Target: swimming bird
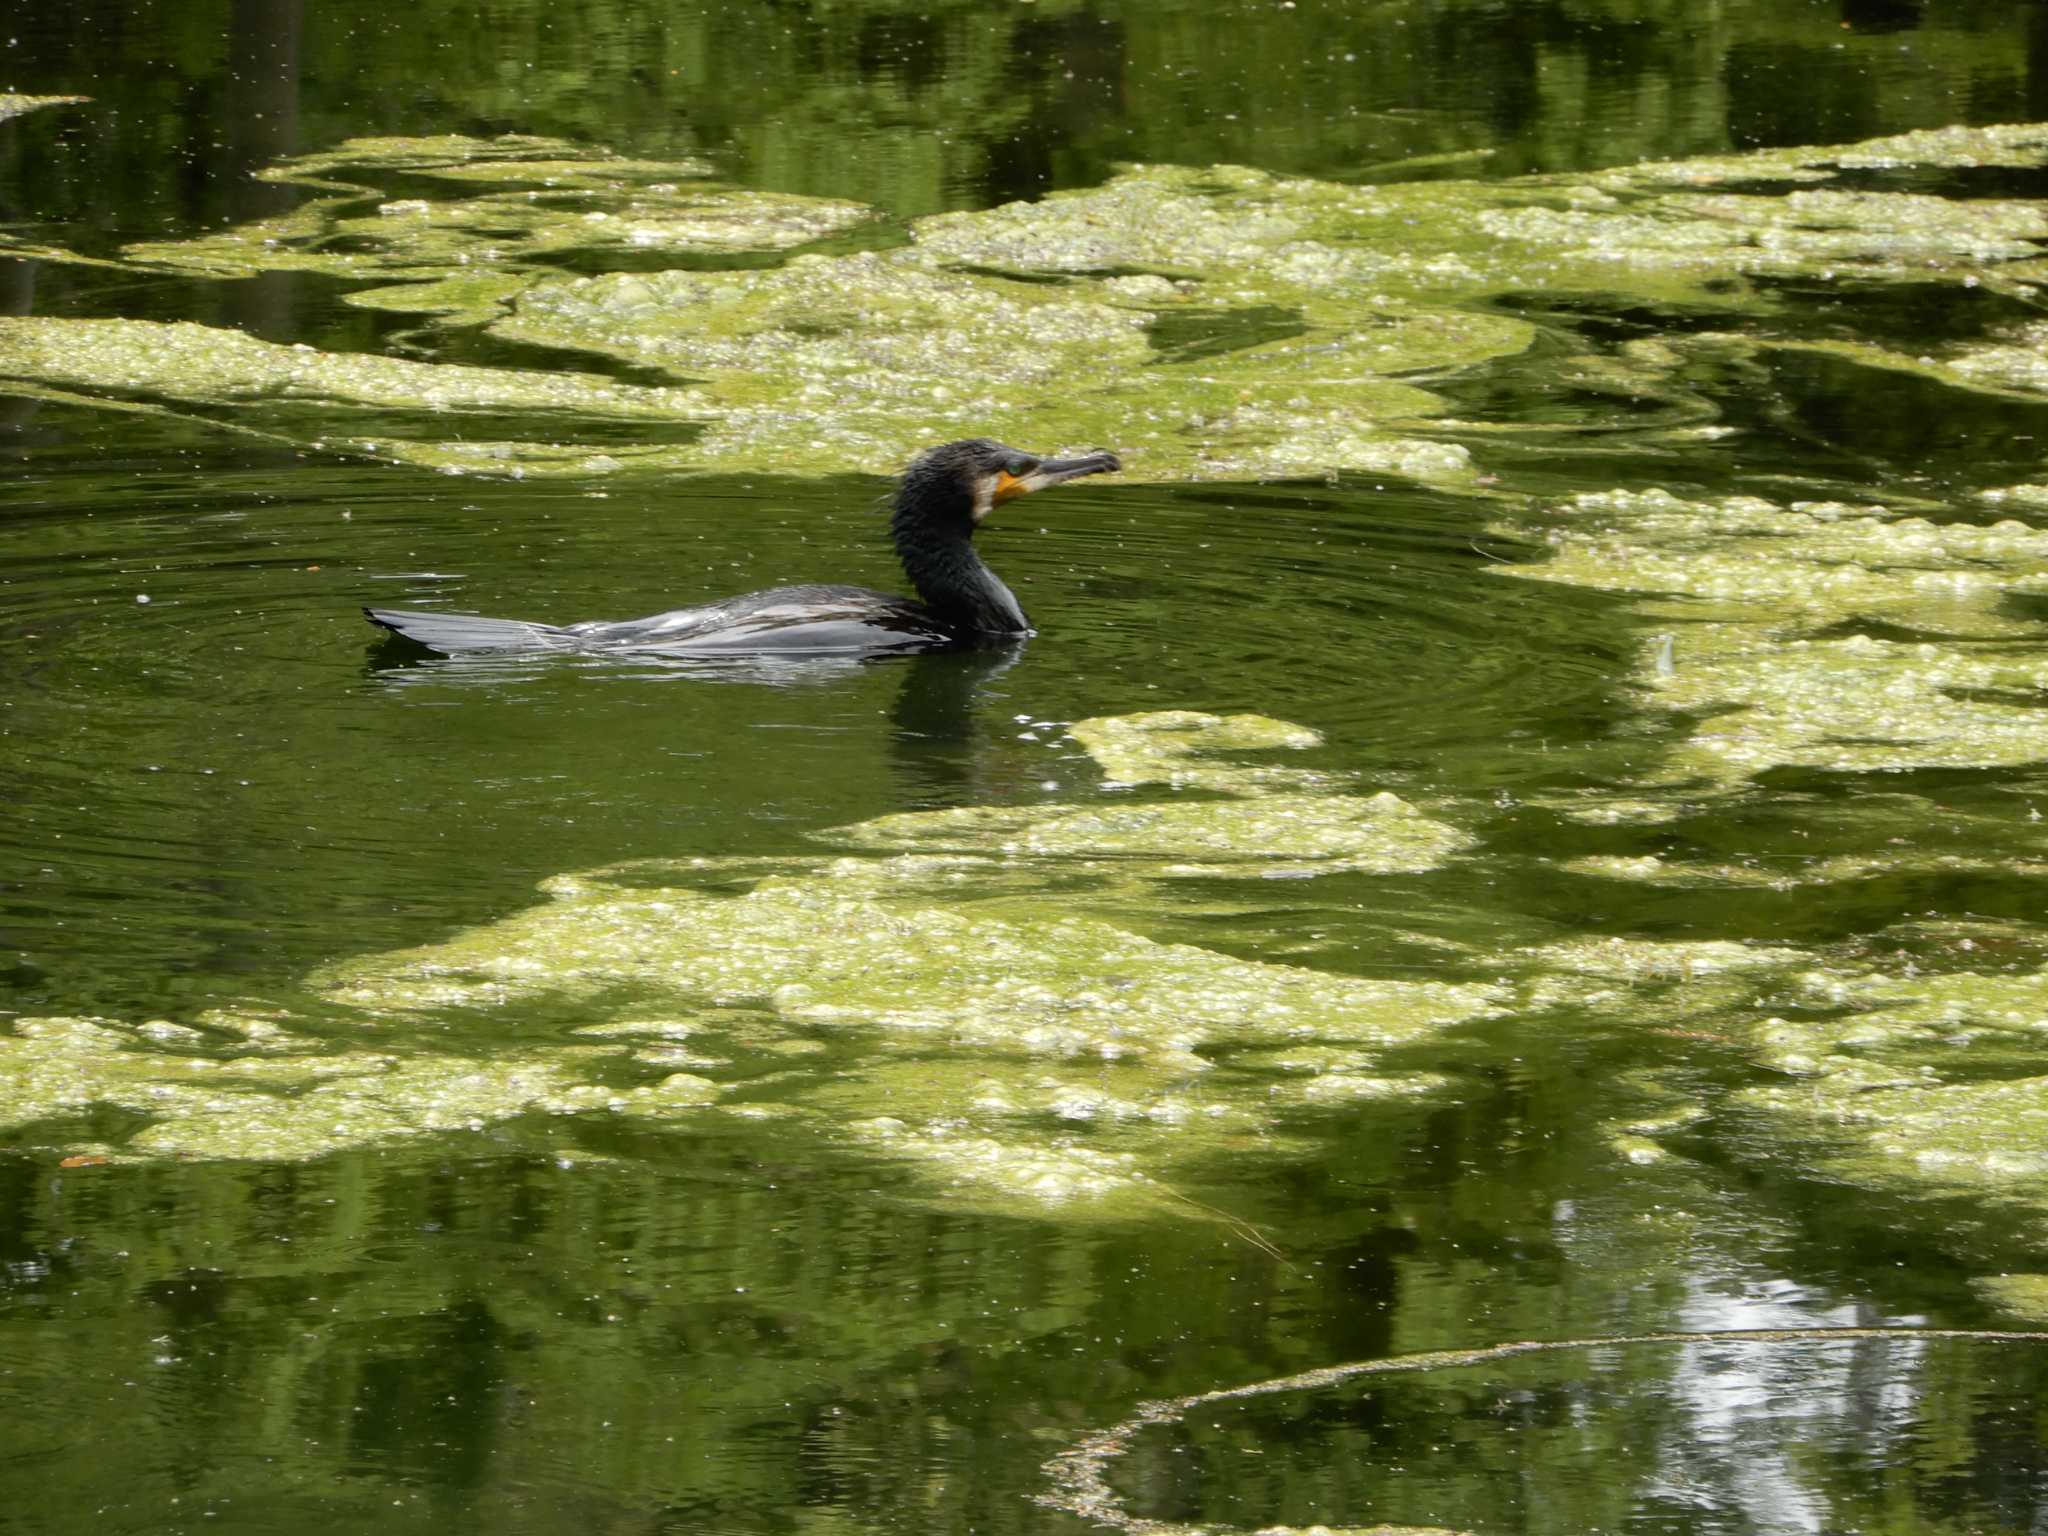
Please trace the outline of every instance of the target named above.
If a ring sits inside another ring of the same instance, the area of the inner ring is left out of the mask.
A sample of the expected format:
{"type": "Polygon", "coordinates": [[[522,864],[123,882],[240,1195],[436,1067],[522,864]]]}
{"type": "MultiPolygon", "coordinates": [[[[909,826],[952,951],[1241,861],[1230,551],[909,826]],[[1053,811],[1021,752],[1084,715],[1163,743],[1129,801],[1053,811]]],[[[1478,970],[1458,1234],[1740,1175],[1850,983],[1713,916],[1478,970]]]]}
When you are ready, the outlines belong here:
{"type": "Polygon", "coordinates": [[[369,621],[439,654],[562,651],[692,654],[801,653],[873,654],[975,646],[1032,633],[1030,621],[1016,598],[973,549],[972,534],[994,507],[1021,495],[1089,474],[1121,470],[1119,457],[1108,451],[1055,460],[979,437],[938,446],[916,458],[899,478],[890,528],[896,551],[919,601],[850,585],[800,585],[779,587],[635,619],[562,625],[437,612],[364,608],[369,621]]]}

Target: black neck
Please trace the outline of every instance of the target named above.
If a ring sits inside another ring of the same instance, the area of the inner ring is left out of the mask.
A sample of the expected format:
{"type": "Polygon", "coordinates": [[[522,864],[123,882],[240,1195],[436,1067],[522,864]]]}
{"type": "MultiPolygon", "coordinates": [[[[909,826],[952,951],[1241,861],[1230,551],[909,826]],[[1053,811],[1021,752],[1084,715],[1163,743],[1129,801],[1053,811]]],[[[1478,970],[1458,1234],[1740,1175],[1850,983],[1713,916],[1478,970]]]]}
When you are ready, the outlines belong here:
{"type": "Polygon", "coordinates": [[[935,526],[900,509],[892,521],[892,533],[903,568],[922,601],[941,619],[964,630],[993,635],[1017,634],[1027,631],[1031,626],[1017,599],[974,550],[967,522],[958,528],[935,526]]]}

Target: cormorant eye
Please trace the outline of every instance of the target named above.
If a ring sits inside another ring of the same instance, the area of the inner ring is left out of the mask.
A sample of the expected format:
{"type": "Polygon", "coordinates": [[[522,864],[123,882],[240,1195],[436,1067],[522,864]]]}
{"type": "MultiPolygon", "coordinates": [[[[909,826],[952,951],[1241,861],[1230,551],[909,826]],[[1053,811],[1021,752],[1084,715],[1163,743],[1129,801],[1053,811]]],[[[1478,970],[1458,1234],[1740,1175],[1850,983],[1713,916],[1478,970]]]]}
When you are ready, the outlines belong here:
{"type": "Polygon", "coordinates": [[[1013,478],[1021,478],[1028,473],[1032,463],[1027,459],[1022,457],[1011,457],[1004,466],[1004,472],[1013,478]]]}

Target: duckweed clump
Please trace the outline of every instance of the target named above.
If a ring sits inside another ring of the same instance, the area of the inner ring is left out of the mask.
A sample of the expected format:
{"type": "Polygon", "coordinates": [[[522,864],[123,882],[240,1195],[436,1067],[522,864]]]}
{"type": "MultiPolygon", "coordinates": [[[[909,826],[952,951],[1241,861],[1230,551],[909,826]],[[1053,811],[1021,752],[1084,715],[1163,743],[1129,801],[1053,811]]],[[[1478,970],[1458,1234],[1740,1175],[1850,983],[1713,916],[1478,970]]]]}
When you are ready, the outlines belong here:
{"type": "Polygon", "coordinates": [[[262,1029],[240,1029],[233,1015],[215,1014],[211,1037],[162,1022],[131,1027],[112,1020],[69,1017],[21,1018],[0,1039],[0,1125],[16,1128],[115,1108],[148,1120],[113,1151],[119,1157],[241,1158],[294,1161],[425,1134],[483,1130],[499,1122],[532,1113],[569,1114],[601,1109],[666,1116],[715,1098],[719,1088],[706,1080],[675,1072],[621,1089],[591,1081],[588,1069],[595,1061],[624,1054],[614,1048],[576,1047],[477,1054],[326,1049],[317,1039],[261,1021],[262,1029]]]}
{"type": "Polygon", "coordinates": [[[884,817],[830,834],[859,846],[891,849],[998,852],[1008,856],[1147,860],[1157,863],[1159,874],[1299,873],[1325,869],[1389,873],[1430,869],[1470,842],[1468,837],[1387,792],[1373,796],[1267,795],[1239,803],[1206,802],[1075,807],[969,807],[884,817]]]}
{"type": "Polygon", "coordinates": [[[267,271],[310,271],[340,277],[442,279],[478,272],[537,274],[547,258],[650,250],[707,253],[777,251],[828,238],[872,219],[872,211],[858,204],[711,184],[709,165],[699,160],[649,161],[624,158],[601,147],[517,134],[492,139],[448,135],[424,138],[361,138],[268,167],[261,179],[323,193],[269,218],[180,240],[131,244],[125,253],[134,263],[224,278],[267,271]],[[417,195],[420,182],[446,184],[437,195],[417,195]]]}
{"type": "Polygon", "coordinates": [[[1308,770],[1265,762],[1217,761],[1217,754],[1309,749],[1323,744],[1320,734],[1306,727],[1253,714],[1222,716],[1196,711],[1174,710],[1084,719],[1067,726],[1068,733],[1092,756],[1112,783],[1130,785],[1161,783],[1178,789],[1191,787],[1237,794],[1271,788],[1309,788],[1330,783],[1328,776],[1308,770]]]}
{"type": "MultiPolygon", "coordinates": [[[[701,398],[690,390],[628,385],[580,374],[434,364],[265,342],[239,331],[188,323],[0,316],[0,378],[44,381],[84,392],[118,388],[127,404],[150,409],[232,409],[243,426],[288,440],[318,421],[316,445],[444,468],[579,468],[599,450],[560,442],[484,443],[462,440],[465,416],[532,413],[535,423],[587,420],[669,423],[691,415],[701,398]],[[352,411],[363,423],[351,430],[352,411]]],[[[607,453],[640,451],[607,444],[607,453]]]]}
{"type": "MultiPolygon", "coordinates": [[[[361,283],[350,302],[422,315],[418,346],[439,326],[472,326],[574,355],[607,354],[701,388],[675,406],[706,429],[695,442],[647,453],[525,452],[520,435],[473,454],[442,441],[417,460],[479,473],[608,472],[631,467],[843,472],[850,463],[887,471],[936,437],[981,432],[1035,445],[1116,445],[1134,475],[1158,479],[1390,473],[1479,492],[1484,478],[1467,442],[1447,439],[1439,381],[1524,353],[1539,329],[1496,301],[1539,293],[1599,293],[1747,319],[1780,304],[1756,279],[1969,285],[2029,293],[2048,226],[2035,204],[1825,184],[1842,174],[1913,165],[2030,164],[2048,156],[2039,126],[1901,135],[1864,144],[1644,165],[1578,175],[1350,187],[1232,167],[1130,166],[1103,185],[991,210],[933,216],[890,232],[868,208],[720,185],[699,161],[636,161],[595,146],[528,137],[357,140],[263,173],[312,194],[297,207],[233,229],[129,248],[129,266],[218,277],[298,269],[361,283]],[[572,276],[560,267],[644,267],[650,253],[673,258],[661,269],[572,276]],[[868,249],[846,250],[842,237],[869,226],[868,249]]],[[[1671,430],[1713,429],[1674,381],[1708,337],[1689,346],[1636,345],[1572,363],[1578,387],[1619,398],[1668,398],[1671,430]]],[[[1873,366],[1926,370],[1957,387],[2030,392],[2039,386],[2039,338],[2024,329],[1992,345],[1958,343],[1930,362],[1869,348],[1873,366]]],[[[112,359],[23,378],[118,398],[126,382],[112,359]]],[[[216,377],[187,400],[252,403],[233,376],[249,358],[221,352],[216,377]]],[[[1837,345],[1767,337],[1750,348],[1837,345]]]]}
{"type": "Polygon", "coordinates": [[[1386,791],[1366,797],[1342,793],[1344,777],[1265,761],[1238,761],[1239,754],[1314,748],[1322,737],[1304,727],[1258,715],[1219,716],[1195,711],[1159,711],[1078,721],[1067,728],[1104,770],[1110,789],[1155,784],[1243,797],[1235,801],[1183,800],[1095,805],[977,806],[886,816],[822,835],[857,846],[925,855],[998,855],[1007,860],[1057,859],[1069,868],[1121,864],[1149,876],[1298,875],[1341,870],[1390,873],[1430,870],[1472,842],[1469,836],[1386,791]]]}
{"type": "Polygon", "coordinates": [[[87,102],[92,98],[76,95],[37,95],[8,92],[0,92],[0,122],[46,107],[87,102]]]}
{"type": "Polygon", "coordinates": [[[1753,496],[1690,502],[1660,490],[1575,496],[1545,535],[1553,552],[1548,562],[1499,568],[1511,576],[1624,591],[1662,599],[1654,611],[1677,627],[1644,641],[1637,685],[1648,704],[1700,718],[1686,743],[1672,752],[1667,777],[1729,784],[1781,765],[1860,771],[1928,766],[1979,767],[2028,763],[2048,755],[2033,698],[2048,682],[2034,622],[2010,610],[2009,596],[2048,585],[2048,534],[2010,519],[1985,528],[1833,503],[1776,504],[1753,496]],[[1904,627],[1926,631],[1927,639],[1898,639],[1885,632],[1904,627]]]}
{"type": "MultiPolygon", "coordinates": [[[[1038,446],[1116,446],[1150,479],[1397,473],[1473,493],[1510,426],[1450,420],[1450,397],[1553,333],[1523,315],[1580,296],[1707,317],[1714,329],[1564,358],[1557,381],[1603,401],[1648,402],[1663,441],[1691,444],[1731,431],[1691,389],[1697,371],[1822,364],[2012,403],[2048,392],[2048,330],[2029,321],[1921,343],[1774,329],[1795,288],[1941,286],[2033,301],[2048,219],[2032,201],[1934,196],[1887,173],[1912,166],[2041,165],[2048,127],[2026,124],[1512,180],[1345,187],[1235,168],[1130,167],[1101,187],[889,228],[868,208],[721,186],[696,161],[639,161],[552,139],[361,140],[271,169],[306,201],[240,228],[128,249],[131,269],[211,278],[314,271],[355,285],[348,302],[419,317],[412,347],[459,327],[666,374],[667,389],[567,374],[320,353],[194,326],[70,319],[0,320],[0,373],[18,393],[201,417],[280,439],[474,473],[595,475],[636,468],[890,469],[934,437],[982,431],[1038,446]],[[585,442],[577,418],[646,426],[643,443],[585,442]]],[[[1317,743],[1286,722],[1177,712],[1084,720],[1069,728],[1119,794],[1100,803],[964,809],[882,818],[824,835],[862,856],[795,859],[776,870],[645,865],[560,879],[535,909],[428,947],[334,967],[315,979],[379,1050],[290,1026],[21,1019],[0,1040],[0,1119],[130,1156],[299,1157],[403,1136],[477,1130],[536,1114],[755,1114],[890,1149],[944,1190],[1013,1205],[1163,1197],[1165,1177],[1208,1156],[1273,1146],[1291,1107],[1439,1092],[1443,1077],[1390,1068],[1388,1048],[1512,1008],[1724,1041],[1784,1079],[1745,1091],[1741,1110],[1858,1182],[2047,1199],[2037,974],[1901,971],[1782,946],[1589,939],[1493,954],[1483,982],[1353,977],[1243,960],[1134,931],[1161,882],[1182,875],[1421,873],[1469,845],[1451,813],[1357,791],[1344,775],[1257,755],[1317,743]],[[384,1024],[432,1017],[445,1040],[543,997],[563,1027],[504,1049],[386,1050],[384,1024]],[[1050,896],[1086,882],[1127,911],[1084,915],[1050,896]]],[[[2048,536],[2020,522],[1937,521],[1927,501],[1873,505],[1613,489],[1517,516],[1551,557],[1502,574],[1627,594],[1647,621],[1632,681],[1672,741],[1629,794],[1549,797],[1564,820],[1612,829],[1669,827],[1787,767],[1844,774],[2009,767],[2048,759],[2039,625],[2016,600],[2043,592],[2048,536]]],[[[1974,867],[1968,850],[1866,847],[1768,863],[1631,844],[1568,862],[1580,878],[1767,888],[1974,867]]],[[[1697,1111],[1609,1126],[1616,1155],[1646,1163],[1697,1111]]],[[[2038,510],[2048,492],[2026,480],[1973,493],[1988,507],[2038,510]]],[[[0,96],[0,118],[51,100],[0,96]]]]}
{"type": "Polygon", "coordinates": [[[1270,1149],[1288,1108],[1437,1092],[1445,1078],[1390,1068],[1387,1050],[1500,1010],[1513,995],[1504,983],[1351,976],[1240,959],[1193,945],[1166,943],[1044,898],[1046,892],[1103,861],[1145,879],[1202,867],[1237,874],[1426,868],[1463,838],[1388,796],[1318,795],[1223,754],[1309,748],[1318,737],[1285,721],[1181,712],[1082,721],[1073,729],[1110,765],[1166,782],[1188,766],[1207,795],[1229,782],[1239,797],[901,816],[825,834],[834,841],[919,850],[887,856],[629,865],[550,879],[540,905],[434,945],[346,962],[310,979],[365,1039],[408,1041],[431,1018],[442,1050],[368,1049],[251,1014],[133,1029],[103,1020],[24,1020],[0,1040],[0,1124],[63,1126],[97,1107],[129,1109],[149,1122],[111,1147],[112,1155],[296,1158],[405,1136],[487,1128],[526,1116],[598,1113],[656,1118],[707,1111],[781,1116],[900,1155],[943,1190],[997,1203],[1171,1201],[1161,1179],[1218,1152],[1270,1149]],[[541,1001],[559,1031],[512,1047],[462,1049],[462,1031],[541,1001]]]}

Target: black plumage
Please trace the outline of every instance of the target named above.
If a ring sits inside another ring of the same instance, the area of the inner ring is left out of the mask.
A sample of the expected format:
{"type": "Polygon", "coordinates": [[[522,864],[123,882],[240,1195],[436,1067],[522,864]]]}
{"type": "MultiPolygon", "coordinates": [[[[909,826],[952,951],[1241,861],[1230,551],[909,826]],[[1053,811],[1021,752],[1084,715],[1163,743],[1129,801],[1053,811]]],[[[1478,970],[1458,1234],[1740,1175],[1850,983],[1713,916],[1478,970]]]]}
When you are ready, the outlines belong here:
{"type": "Polygon", "coordinates": [[[904,471],[895,494],[890,533],[917,600],[850,585],[801,585],[780,587],[636,619],[555,625],[457,614],[365,608],[373,622],[429,650],[451,655],[476,652],[635,651],[690,655],[772,653],[867,654],[963,647],[1028,634],[1031,622],[1013,594],[973,548],[972,533],[993,507],[1018,495],[1084,475],[1121,469],[1117,455],[1104,452],[1068,459],[1045,459],[983,438],[950,443],[924,453],[904,471]]]}

